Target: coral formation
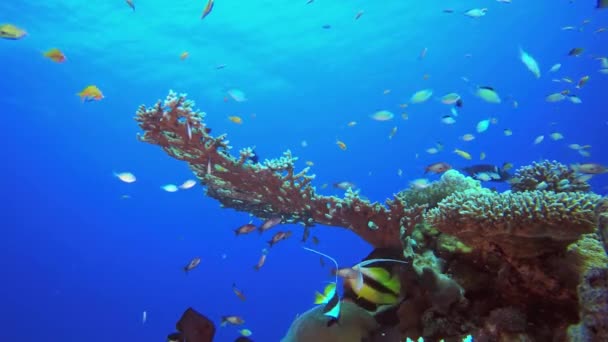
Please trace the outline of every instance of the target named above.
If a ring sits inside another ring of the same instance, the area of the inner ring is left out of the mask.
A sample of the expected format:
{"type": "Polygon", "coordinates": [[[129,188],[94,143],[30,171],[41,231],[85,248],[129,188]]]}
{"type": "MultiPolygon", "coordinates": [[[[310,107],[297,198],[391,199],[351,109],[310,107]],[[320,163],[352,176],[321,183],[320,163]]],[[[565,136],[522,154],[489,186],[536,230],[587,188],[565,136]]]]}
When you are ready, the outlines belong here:
{"type": "Polygon", "coordinates": [[[469,189],[482,189],[480,182],[470,177],[466,177],[457,171],[453,169],[445,172],[441,177],[439,181],[434,182],[423,188],[412,188],[401,191],[396,196],[406,207],[421,206],[427,206],[428,208],[432,208],[436,207],[438,203],[446,197],[456,192],[463,191],[469,189]]]}
{"type": "Polygon", "coordinates": [[[452,194],[439,203],[437,207],[428,211],[425,215],[425,220],[442,232],[456,236],[467,245],[484,250],[491,250],[498,246],[505,254],[520,257],[537,255],[561,248],[578,239],[581,234],[593,232],[595,228],[594,210],[599,196],[586,193],[557,193],[549,191],[533,191],[498,194],[488,190],[479,190],[473,189],[452,194]]]}
{"type": "Polygon", "coordinates": [[[213,138],[204,123],[204,113],[194,110],[194,102],[186,99],[186,95],[179,95],[171,91],[166,99],[150,108],[142,106],[138,109],[136,119],[145,133],[138,138],[142,141],[161,146],[167,154],[177,159],[186,161],[203,185],[207,186],[207,195],[216,199],[225,207],[248,212],[260,218],[281,217],[283,222],[298,223],[308,226],[319,224],[346,228],[353,231],[375,247],[399,247],[401,224],[405,208],[402,202],[397,198],[387,201],[385,205],[378,203],[371,203],[352,191],[348,191],[344,198],[318,195],[311,183],[315,175],[308,175],[309,167],[296,173],[295,166],[296,158],[288,151],[278,159],[266,160],[263,164],[247,162],[252,153],[252,149],[248,148],[241,150],[238,158],[233,157],[230,152],[229,142],[224,134],[213,138]]]}
{"type": "Polygon", "coordinates": [[[558,192],[586,192],[590,190],[589,184],[584,180],[578,177],[575,171],[565,165],[558,162],[545,160],[541,162],[535,162],[531,165],[522,167],[517,170],[511,184],[513,191],[525,191],[542,190],[558,192]]]}
{"type": "MultiPolygon", "coordinates": [[[[517,170],[512,192],[497,193],[481,187],[480,183],[453,170],[446,172],[440,180],[423,189],[407,189],[382,203],[371,203],[349,189],[343,198],[317,195],[307,168],[295,171],[297,159],[288,151],[281,157],[260,163],[249,161],[253,151],[247,147],[236,157],[232,156],[226,135],[212,136],[204,121],[204,113],[194,110],[194,103],[172,92],[165,100],[150,108],[140,106],[136,119],[143,130],[142,141],[161,146],[170,156],[188,163],[211,197],[216,199],[225,207],[248,212],[260,218],[280,217],[283,223],[299,223],[308,228],[316,224],[348,228],[374,246],[398,251],[411,263],[399,268],[402,302],[381,318],[370,314],[347,297],[343,303],[342,324],[328,328],[320,307],[311,310],[294,321],[284,341],[359,341],[364,337],[394,334],[396,326],[402,337],[459,340],[471,333],[475,340],[490,341],[530,340],[541,341],[608,341],[608,200],[589,192],[589,185],[576,177],[574,172],[558,162],[543,161],[517,170]]],[[[379,258],[387,252],[377,248],[379,258]]]]}
{"type": "Polygon", "coordinates": [[[608,253],[608,198],[604,197],[600,202],[599,200],[596,210],[598,233],[603,243],[606,253],[608,253]]]}

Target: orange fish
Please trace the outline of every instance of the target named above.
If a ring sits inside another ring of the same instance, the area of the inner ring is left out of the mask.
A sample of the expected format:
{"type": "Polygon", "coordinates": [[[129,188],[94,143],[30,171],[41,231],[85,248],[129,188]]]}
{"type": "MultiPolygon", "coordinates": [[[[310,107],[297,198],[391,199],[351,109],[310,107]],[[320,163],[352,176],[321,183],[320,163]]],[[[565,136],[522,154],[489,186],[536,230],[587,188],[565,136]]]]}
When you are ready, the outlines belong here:
{"type": "Polygon", "coordinates": [[[60,50],[56,48],[53,48],[43,53],[44,56],[50,59],[54,62],[59,63],[63,63],[67,59],[65,55],[60,50]]]}
{"type": "Polygon", "coordinates": [[[292,232],[290,231],[282,232],[284,231],[280,231],[276,233],[275,233],[270,241],[268,241],[268,242],[270,246],[271,247],[277,243],[288,238],[292,235],[292,232]]]}
{"type": "Polygon", "coordinates": [[[98,87],[94,85],[90,85],[86,87],[85,87],[82,91],[76,94],[80,97],[83,102],[87,102],[94,101],[92,100],[98,101],[104,98],[103,94],[102,93],[98,87]]]}
{"type": "Polygon", "coordinates": [[[341,150],[345,150],[347,149],[347,145],[343,142],[339,140],[337,140],[336,143],[341,150]]]}
{"type": "Polygon", "coordinates": [[[187,59],[189,57],[189,53],[186,51],[182,52],[180,55],[180,59],[183,60],[187,59]]]}
{"type": "Polygon", "coordinates": [[[202,14],[201,19],[203,19],[208,15],[210,14],[213,8],[214,4],[214,0],[208,0],[208,1],[204,9],[202,14]]]}
{"type": "Polygon", "coordinates": [[[248,234],[256,230],[257,228],[256,226],[250,223],[243,225],[236,229],[234,231],[237,236],[239,235],[248,234]]]}
{"type": "Polygon", "coordinates": [[[444,162],[437,162],[439,163],[435,163],[428,165],[425,169],[425,174],[429,172],[432,172],[438,174],[445,172],[451,169],[452,167],[448,164],[444,162]]]}
{"type": "Polygon", "coordinates": [[[262,251],[262,254],[258,262],[254,267],[254,268],[257,272],[265,263],[268,252],[268,251],[265,247],[262,251]]]}
{"type": "Polygon", "coordinates": [[[135,11],[135,7],[134,2],[133,0],[126,0],[126,2],[130,8],[134,11],[135,11]]]}

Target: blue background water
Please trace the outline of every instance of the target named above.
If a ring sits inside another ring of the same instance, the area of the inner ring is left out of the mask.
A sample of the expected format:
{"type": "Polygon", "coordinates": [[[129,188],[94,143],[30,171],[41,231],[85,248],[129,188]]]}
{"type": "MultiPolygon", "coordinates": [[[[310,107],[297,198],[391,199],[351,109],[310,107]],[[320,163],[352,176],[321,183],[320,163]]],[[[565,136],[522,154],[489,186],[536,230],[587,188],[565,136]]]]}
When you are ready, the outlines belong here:
{"type": "MultiPolygon", "coordinates": [[[[136,141],[135,111],[140,104],[152,104],[170,89],[187,93],[207,115],[208,124],[216,134],[227,132],[234,149],[255,145],[262,158],[277,157],[288,148],[301,159],[315,161],[316,185],[347,180],[358,184],[364,196],[381,201],[421,177],[425,165],[442,160],[459,167],[475,163],[483,150],[489,163],[513,162],[517,166],[548,157],[565,163],[592,162],[608,164],[606,98],[608,75],[601,74],[595,57],[608,55],[608,33],[593,34],[597,28],[608,25],[608,11],[594,11],[594,1],[517,1],[507,5],[491,1],[332,1],[262,1],[218,0],[211,15],[200,21],[203,1],[135,1],[135,13],[122,1],[1,1],[0,22],[11,22],[30,33],[20,41],[0,40],[0,102],[4,151],[0,170],[2,234],[0,240],[2,326],[0,340],[57,341],[164,340],[183,311],[190,305],[219,323],[221,315],[241,314],[256,341],[279,341],[295,316],[311,307],[313,294],[329,279],[327,267],[320,268],[318,257],[301,249],[301,226],[286,227],[296,232],[293,238],[273,247],[261,272],[252,269],[270,236],[234,236],[232,229],[251,220],[247,214],[219,208],[216,202],[204,196],[201,186],[171,194],[159,189],[165,183],[178,184],[192,176],[185,164],[167,157],[159,148],[136,141]],[[545,96],[574,86],[550,80],[568,76],[576,81],[588,73],[591,81],[577,93],[584,103],[545,103],[545,96]],[[450,110],[437,99],[448,92],[461,92],[465,104],[454,126],[442,125],[439,119],[450,110]],[[499,106],[485,103],[471,94],[477,85],[493,86],[504,99],[509,95],[520,103],[516,110],[508,100],[499,106]],[[537,80],[517,58],[520,45],[540,63],[543,76],[537,80]],[[106,97],[100,102],[82,103],[75,94],[90,83],[98,86],[106,97]],[[473,131],[477,122],[492,116],[500,120],[467,144],[458,137],[473,131]],[[428,103],[399,108],[416,90],[431,88],[436,93],[428,103]],[[67,62],[58,65],[42,57],[43,50],[58,47],[67,55],[67,62]],[[375,122],[368,115],[383,108],[397,113],[392,122],[375,122]],[[246,91],[248,102],[223,101],[231,87],[246,91]],[[571,143],[590,144],[592,156],[586,159],[566,146],[571,143]],[[487,16],[477,19],[466,18],[461,12],[474,7],[488,7],[487,16]],[[139,180],[127,185],[113,176],[112,171],[132,171],[139,180]],[[186,276],[181,269],[194,255],[203,258],[200,267],[186,276]],[[476,158],[469,163],[451,152],[455,147],[468,151],[476,158]],[[230,291],[233,281],[249,296],[243,303],[230,291]],[[436,156],[423,152],[440,140],[446,149],[436,156]],[[592,20],[582,31],[561,31],[561,26],[581,26],[584,19],[592,20]],[[587,48],[581,57],[566,57],[572,47],[587,48]],[[547,134],[559,130],[566,139],[553,142],[547,134]],[[226,117],[240,114],[245,122],[237,126],[226,117]],[[564,64],[555,75],[546,72],[555,62],[564,64]],[[336,148],[336,138],[348,144],[346,152],[336,148]],[[399,126],[395,138],[387,139],[392,126],[399,126]],[[421,61],[418,54],[426,46],[429,54],[421,61]],[[534,146],[534,138],[545,134],[545,141],[534,146]],[[515,132],[510,138],[502,134],[506,127],[515,132]],[[178,58],[184,50],[191,54],[185,61],[178,58]],[[360,9],[366,11],[358,21],[353,18],[360,9]],[[454,8],[455,14],[442,13],[443,8],[454,8]],[[141,319],[144,309],[149,314],[146,324],[141,319]],[[409,114],[408,121],[399,117],[403,110],[409,114]],[[354,128],[345,124],[352,120],[359,122],[354,128]]],[[[322,240],[317,248],[348,264],[356,262],[372,248],[345,230],[319,227],[312,232],[322,240]]],[[[232,341],[238,334],[238,327],[218,328],[216,341],[232,341]]],[[[606,194],[607,175],[590,180],[596,192],[606,194]]],[[[330,187],[321,193],[341,194],[330,187]]]]}

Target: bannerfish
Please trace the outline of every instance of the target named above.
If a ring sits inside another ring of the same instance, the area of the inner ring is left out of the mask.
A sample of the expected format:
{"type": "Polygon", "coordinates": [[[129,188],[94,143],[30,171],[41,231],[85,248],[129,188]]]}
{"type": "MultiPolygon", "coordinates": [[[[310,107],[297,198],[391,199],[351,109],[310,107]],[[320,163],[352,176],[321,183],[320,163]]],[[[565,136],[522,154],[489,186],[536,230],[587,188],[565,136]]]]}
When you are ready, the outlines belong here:
{"type": "MultiPolygon", "coordinates": [[[[341,303],[339,295],[337,291],[338,276],[336,273],[335,277],[335,281],[328,284],[325,288],[323,294],[316,292],[315,295],[314,303],[318,305],[324,305],[323,310],[323,315],[329,317],[329,319],[326,325],[329,327],[339,322],[341,306],[341,303]]],[[[337,269],[339,268],[337,261],[330,256],[310,248],[302,247],[306,250],[315,253],[332,261],[337,269]]]]}
{"type": "Polygon", "coordinates": [[[388,269],[381,267],[372,267],[371,264],[392,263],[401,263],[406,264],[405,261],[393,259],[369,259],[361,262],[351,268],[344,268],[332,271],[345,280],[345,286],[352,290],[358,299],[364,300],[375,305],[393,305],[398,303],[401,298],[401,286],[398,274],[391,274],[388,269]]]}

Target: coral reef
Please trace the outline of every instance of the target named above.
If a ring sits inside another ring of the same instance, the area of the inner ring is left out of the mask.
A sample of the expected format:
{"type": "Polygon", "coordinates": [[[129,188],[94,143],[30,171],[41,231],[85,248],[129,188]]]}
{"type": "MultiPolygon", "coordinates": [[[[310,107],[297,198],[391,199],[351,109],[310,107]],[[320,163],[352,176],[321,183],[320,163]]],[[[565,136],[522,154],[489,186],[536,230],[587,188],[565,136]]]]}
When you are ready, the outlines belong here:
{"type": "Polygon", "coordinates": [[[541,162],[534,162],[529,166],[524,166],[515,171],[515,175],[511,182],[512,191],[524,191],[543,190],[557,192],[586,192],[590,190],[589,184],[577,176],[575,171],[565,165],[558,162],[545,160],[541,162]]]}
{"type": "Polygon", "coordinates": [[[608,198],[603,198],[598,204],[596,208],[597,223],[598,229],[598,233],[603,243],[606,253],[608,253],[608,198]]]}
{"type": "Polygon", "coordinates": [[[569,339],[576,342],[599,341],[608,341],[608,267],[595,268],[585,274],[583,281],[579,286],[578,292],[581,309],[581,320],[578,324],[570,326],[568,330],[569,339]]]}
{"type": "Polygon", "coordinates": [[[296,172],[296,159],[288,150],[282,157],[258,163],[249,160],[253,152],[249,147],[241,150],[238,157],[232,156],[226,135],[212,136],[204,121],[204,113],[194,110],[194,103],[172,92],[165,100],[150,108],[140,106],[136,119],[143,130],[142,141],[161,146],[168,155],[188,163],[210,196],[216,199],[225,207],[247,212],[262,218],[280,217],[283,223],[299,223],[308,228],[316,224],[347,228],[377,248],[378,257],[396,257],[385,252],[397,250],[410,264],[399,268],[402,302],[380,315],[372,316],[361,307],[345,299],[342,313],[345,323],[328,328],[318,307],[296,319],[284,341],[321,341],[359,340],[363,337],[379,338],[387,332],[394,335],[398,329],[402,339],[423,337],[428,340],[459,340],[471,333],[475,341],[510,341],[515,340],[546,341],[608,341],[608,200],[589,192],[589,185],[577,178],[574,172],[558,162],[544,161],[519,169],[512,184],[513,192],[497,193],[481,187],[480,183],[453,170],[446,172],[440,180],[423,189],[407,189],[382,203],[371,203],[349,189],[343,198],[319,195],[311,184],[315,175],[308,175],[309,167],[296,172]]]}

